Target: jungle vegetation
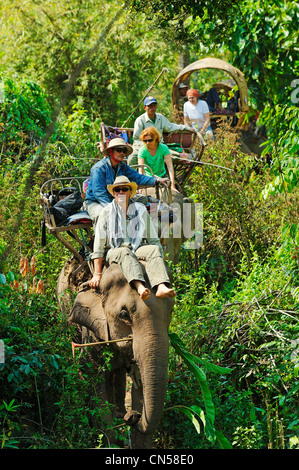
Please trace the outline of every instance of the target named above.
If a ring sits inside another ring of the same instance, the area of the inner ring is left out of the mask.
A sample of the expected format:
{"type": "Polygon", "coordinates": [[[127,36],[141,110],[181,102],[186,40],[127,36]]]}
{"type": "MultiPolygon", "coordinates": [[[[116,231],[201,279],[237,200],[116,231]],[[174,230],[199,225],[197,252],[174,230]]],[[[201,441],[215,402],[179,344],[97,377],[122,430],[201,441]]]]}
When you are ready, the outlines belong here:
{"type": "MultiPolygon", "coordinates": [[[[195,252],[182,248],[179,265],[173,267],[175,286],[178,293],[170,329],[171,343],[168,386],[164,414],[155,438],[155,449],[200,449],[226,447],[237,449],[282,449],[299,448],[298,421],[299,275],[298,188],[299,162],[298,103],[299,99],[298,10],[295,3],[288,0],[253,0],[234,2],[131,0],[120,5],[116,0],[63,0],[59,2],[34,0],[1,0],[0,61],[0,222],[0,333],[2,360],[0,355],[0,448],[71,449],[101,447],[106,430],[103,423],[104,408],[95,395],[90,396],[92,381],[78,381],[78,365],[73,363],[70,346],[73,331],[58,308],[55,287],[60,270],[70,254],[48,233],[46,246],[41,245],[41,225],[43,218],[39,202],[39,188],[48,178],[68,176],[86,176],[98,156],[97,143],[101,121],[113,126],[133,126],[135,118],[143,112],[140,100],[161,73],[151,92],[159,101],[159,111],[171,118],[171,88],[183,56],[190,62],[209,56],[223,58],[244,72],[249,87],[251,116],[258,114],[258,123],[265,126],[267,134],[260,159],[242,152],[239,134],[225,125],[218,128],[215,139],[205,149],[204,160],[233,168],[235,172],[226,172],[214,167],[198,167],[189,183],[188,194],[204,206],[204,245],[195,252]]],[[[219,77],[212,70],[194,78],[194,86],[202,90],[219,77]]],[[[116,421],[115,430],[127,444],[130,430],[116,421]]]]}

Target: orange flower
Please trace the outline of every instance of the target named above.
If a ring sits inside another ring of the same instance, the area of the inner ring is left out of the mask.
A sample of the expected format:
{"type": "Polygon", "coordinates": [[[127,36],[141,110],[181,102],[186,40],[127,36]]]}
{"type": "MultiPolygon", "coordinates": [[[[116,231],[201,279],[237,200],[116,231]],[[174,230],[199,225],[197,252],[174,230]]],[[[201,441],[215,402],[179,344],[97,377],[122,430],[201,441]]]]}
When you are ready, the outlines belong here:
{"type": "Polygon", "coordinates": [[[25,261],[23,256],[21,256],[19,264],[19,268],[20,274],[22,274],[24,270],[24,265],[25,261]]]}
{"type": "Polygon", "coordinates": [[[28,263],[28,259],[26,256],[24,259],[23,255],[20,260],[19,269],[20,267],[20,274],[23,276],[27,275],[26,274],[30,273],[29,262],[28,263]]]}
{"type": "Polygon", "coordinates": [[[23,276],[25,276],[25,275],[30,273],[30,269],[28,259],[29,258],[25,257],[25,264],[24,262],[25,266],[23,276]]]}
{"type": "Polygon", "coordinates": [[[42,294],[44,293],[44,284],[42,280],[39,280],[37,285],[36,292],[42,294]]]}
{"type": "Polygon", "coordinates": [[[36,259],[35,254],[31,259],[30,264],[32,275],[35,276],[36,270],[36,259]]]}

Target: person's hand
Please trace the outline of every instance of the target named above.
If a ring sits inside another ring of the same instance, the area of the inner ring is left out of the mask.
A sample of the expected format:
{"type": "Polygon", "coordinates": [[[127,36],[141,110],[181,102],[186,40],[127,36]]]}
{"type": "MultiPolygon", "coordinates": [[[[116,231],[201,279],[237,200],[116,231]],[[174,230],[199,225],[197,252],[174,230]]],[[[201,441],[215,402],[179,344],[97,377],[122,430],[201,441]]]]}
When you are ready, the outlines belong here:
{"type": "Polygon", "coordinates": [[[175,186],[171,186],[171,190],[175,191],[175,192],[179,193],[179,192],[176,188],[175,186]]]}
{"type": "Polygon", "coordinates": [[[102,273],[94,273],[92,278],[89,283],[90,287],[93,288],[97,288],[99,287],[102,276],[102,273]]]}

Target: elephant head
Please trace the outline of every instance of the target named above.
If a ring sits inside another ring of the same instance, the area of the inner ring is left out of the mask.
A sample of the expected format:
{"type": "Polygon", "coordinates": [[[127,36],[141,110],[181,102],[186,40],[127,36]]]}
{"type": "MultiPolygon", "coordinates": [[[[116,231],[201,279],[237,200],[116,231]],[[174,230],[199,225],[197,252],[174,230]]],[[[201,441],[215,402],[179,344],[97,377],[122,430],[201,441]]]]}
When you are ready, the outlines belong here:
{"type": "MultiPolygon", "coordinates": [[[[118,376],[121,367],[128,369],[138,366],[140,374],[142,386],[133,390],[132,405],[135,409],[128,412],[124,418],[128,423],[133,425],[132,448],[151,448],[152,436],[158,425],[160,420],[164,402],[167,380],[168,360],[169,350],[168,329],[174,304],[174,298],[159,299],[152,293],[147,301],[142,301],[137,292],[127,282],[117,264],[113,264],[104,270],[99,292],[91,289],[87,286],[78,293],[70,315],[70,321],[90,330],[98,340],[118,340],[132,336],[132,341],[118,341],[111,344],[117,364],[118,376]]],[[[118,391],[115,396],[123,397],[125,393],[118,391]]],[[[123,404],[118,404],[119,409],[124,408],[123,404]]]]}

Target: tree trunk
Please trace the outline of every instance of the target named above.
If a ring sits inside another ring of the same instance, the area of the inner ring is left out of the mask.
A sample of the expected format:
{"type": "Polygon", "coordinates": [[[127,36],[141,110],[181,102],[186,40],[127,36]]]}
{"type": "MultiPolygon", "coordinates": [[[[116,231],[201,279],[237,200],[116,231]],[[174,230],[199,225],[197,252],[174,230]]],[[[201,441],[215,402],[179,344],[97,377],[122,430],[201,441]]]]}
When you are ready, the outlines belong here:
{"type": "MultiPolygon", "coordinates": [[[[178,60],[178,73],[179,73],[186,67],[190,64],[190,57],[189,50],[187,46],[183,46],[181,52],[179,53],[178,60]]],[[[189,79],[187,84],[189,85],[189,79]]]]}

